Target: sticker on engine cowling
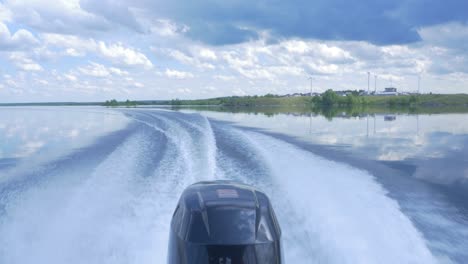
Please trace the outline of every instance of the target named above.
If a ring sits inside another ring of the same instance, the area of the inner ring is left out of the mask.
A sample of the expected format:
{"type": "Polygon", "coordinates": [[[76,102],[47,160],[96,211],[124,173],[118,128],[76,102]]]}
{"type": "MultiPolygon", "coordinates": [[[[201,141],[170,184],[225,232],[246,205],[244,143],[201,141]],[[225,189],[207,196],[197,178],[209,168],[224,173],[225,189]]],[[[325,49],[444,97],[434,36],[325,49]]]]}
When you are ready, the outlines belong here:
{"type": "Polygon", "coordinates": [[[216,191],[219,199],[220,198],[239,198],[239,196],[237,190],[233,189],[218,189],[216,191]]]}

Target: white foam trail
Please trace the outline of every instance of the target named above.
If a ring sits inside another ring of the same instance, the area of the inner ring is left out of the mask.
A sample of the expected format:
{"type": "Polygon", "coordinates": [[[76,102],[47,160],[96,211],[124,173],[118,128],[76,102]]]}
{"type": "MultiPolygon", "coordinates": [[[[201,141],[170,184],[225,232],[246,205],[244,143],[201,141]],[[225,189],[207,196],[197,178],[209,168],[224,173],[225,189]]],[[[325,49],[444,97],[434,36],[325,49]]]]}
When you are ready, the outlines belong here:
{"type": "Polygon", "coordinates": [[[219,139],[222,141],[228,141],[229,147],[233,148],[231,156],[227,155],[225,149],[220,149],[217,154],[218,164],[218,174],[228,179],[235,180],[241,179],[244,182],[254,186],[261,186],[265,189],[267,186],[270,190],[270,182],[266,182],[265,178],[269,179],[271,172],[264,157],[260,155],[259,150],[249,137],[239,129],[234,129],[230,126],[216,126],[216,130],[219,134],[218,137],[227,137],[219,139]]]}
{"type": "Polygon", "coordinates": [[[187,161],[193,154],[183,141],[190,142],[183,130],[172,122],[168,122],[170,127],[164,132],[173,135],[154,173],[154,177],[141,177],[140,172],[147,166],[148,158],[144,155],[149,151],[155,151],[150,148],[151,138],[143,134],[137,134],[124,143],[102,163],[95,169],[94,173],[83,182],[64,192],[56,182],[51,182],[46,186],[28,191],[10,202],[7,210],[8,218],[2,218],[0,224],[0,263],[152,263],[165,263],[170,219],[178,198],[185,187],[195,181],[187,161]]]}
{"type": "Polygon", "coordinates": [[[52,180],[21,193],[11,194],[5,213],[0,219],[0,263],[16,264],[59,263],[165,263],[170,219],[180,194],[186,186],[196,181],[217,178],[223,175],[255,184],[266,191],[272,199],[283,229],[286,263],[430,263],[434,261],[422,238],[409,220],[400,211],[397,203],[387,197],[385,192],[368,173],[334,162],[325,160],[282,141],[258,133],[241,131],[228,126],[222,126],[222,130],[233,138],[224,143],[240,148],[241,157],[237,160],[218,149],[213,130],[208,120],[198,115],[190,115],[186,118],[180,114],[160,113],[156,111],[146,111],[131,116],[155,130],[143,129],[126,140],[87,177],[73,177],[73,184],[67,181],[70,175],[66,174],[59,180],[53,176],[52,180]],[[155,135],[165,135],[167,146],[161,147],[154,144],[155,135]],[[149,158],[154,151],[163,151],[157,165],[149,158]],[[153,175],[148,177],[147,173],[150,168],[154,169],[153,175]],[[248,163],[250,168],[243,167],[248,163]]]}
{"type": "Polygon", "coordinates": [[[252,184],[267,192],[271,198],[283,230],[283,243],[285,250],[287,263],[435,263],[434,259],[427,247],[424,240],[412,223],[400,210],[397,203],[386,196],[386,191],[367,173],[348,166],[323,159],[283,141],[258,133],[223,127],[216,130],[224,135],[224,141],[236,143],[237,152],[244,154],[238,162],[220,151],[218,164],[229,178],[252,184]],[[259,167],[265,167],[254,175],[247,169],[241,167],[252,160],[259,167]]]}
{"type": "MultiPolygon", "coordinates": [[[[142,177],[141,173],[147,165],[148,138],[143,134],[137,134],[126,141],[95,169],[94,173],[84,182],[75,184],[74,188],[63,191],[57,182],[51,182],[44,186],[32,189],[11,200],[6,211],[8,216],[0,220],[0,263],[23,264],[36,263],[163,263],[162,258],[166,252],[166,243],[157,243],[159,236],[166,236],[167,229],[162,232],[157,230],[159,206],[168,200],[153,199],[158,191],[153,179],[142,177]]],[[[172,161],[173,167],[182,164],[172,161]]],[[[163,179],[163,185],[168,183],[163,179]]]]}
{"type": "Polygon", "coordinates": [[[151,214],[142,215],[141,218],[148,219],[154,223],[151,229],[147,231],[153,239],[148,242],[149,248],[153,248],[153,254],[148,254],[138,262],[130,262],[133,263],[165,263],[166,259],[168,238],[170,227],[170,220],[179,197],[183,190],[189,185],[197,181],[213,179],[216,168],[216,163],[215,159],[216,151],[216,145],[213,132],[208,120],[200,116],[196,123],[188,123],[175,117],[169,118],[160,115],[156,112],[150,112],[149,116],[163,123],[158,125],[150,121],[141,121],[151,127],[156,131],[164,134],[168,139],[168,145],[163,157],[154,171],[155,179],[144,183],[146,195],[140,196],[140,203],[143,208],[147,207],[158,208],[151,214]]]}
{"type": "Polygon", "coordinates": [[[196,160],[196,164],[204,164],[198,167],[197,178],[201,180],[211,180],[215,177],[216,169],[216,140],[209,120],[205,117],[198,114],[185,114],[184,117],[189,116],[196,119],[188,121],[182,118],[173,118],[182,124],[185,130],[189,132],[191,146],[191,153],[193,153],[192,160],[196,160]]]}
{"type": "Polygon", "coordinates": [[[206,152],[205,150],[208,167],[207,165],[207,172],[206,172],[209,178],[213,179],[216,175],[217,168],[216,159],[217,148],[216,143],[215,136],[209,120],[205,117],[203,115],[204,125],[204,129],[202,130],[204,135],[205,146],[206,152]]]}
{"type": "MultiPolygon", "coordinates": [[[[281,215],[280,223],[283,227],[285,236],[284,242],[287,261],[291,263],[309,263],[313,262],[324,263],[436,263],[424,240],[412,223],[401,211],[397,203],[386,195],[386,191],[368,173],[349,166],[324,159],[282,141],[254,132],[248,132],[248,136],[261,152],[262,156],[266,158],[273,173],[273,178],[282,194],[274,193],[272,197],[288,198],[297,218],[281,215]],[[305,234],[306,240],[286,236],[291,229],[298,229],[305,234]]],[[[288,208],[276,208],[280,211],[288,208]]]]}
{"type": "Polygon", "coordinates": [[[188,170],[194,181],[197,180],[209,180],[215,178],[216,168],[216,142],[212,128],[208,119],[198,114],[185,114],[183,119],[179,117],[173,112],[169,119],[166,115],[166,111],[146,111],[147,115],[164,123],[164,128],[159,127],[152,123],[145,121],[141,121],[138,117],[135,119],[146,124],[165,134],[177,146],[185,160],[185,164],[189,167],[188,170]],[[189,121],[184,118],[190,117],[189,121]]]}

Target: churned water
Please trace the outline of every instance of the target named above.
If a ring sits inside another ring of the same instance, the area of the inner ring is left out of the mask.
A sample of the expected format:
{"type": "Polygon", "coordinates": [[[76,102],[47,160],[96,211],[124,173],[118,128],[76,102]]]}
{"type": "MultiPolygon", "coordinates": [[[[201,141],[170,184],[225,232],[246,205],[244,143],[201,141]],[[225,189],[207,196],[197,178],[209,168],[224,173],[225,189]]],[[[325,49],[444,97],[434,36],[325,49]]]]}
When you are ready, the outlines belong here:
{"type": "Polygon", "coordinates": [[[309,144],[250,128],[241,127],[221,119],[235,121],[235,115],[214,116],[196,112],[189,113],[150,109],[106,110],[97,108],[81,109],[53,108],[48,110],[28,109],[0,109],[0,138],[2,143],[0,157],[0,263],[165,263],[170,219],[180,194],[186,186],[200,180],[231,179],[254,185],[267,193],[270,197],[282,228],[286,263],[463,263],[468,257],[463,249],[467,247],[468,226],[459,205],[464,200],[452,201],[419,177],[408,178],[390,175],[392,171],[380,170],[382,175],[358,163],[323,155],[309,144]]]}

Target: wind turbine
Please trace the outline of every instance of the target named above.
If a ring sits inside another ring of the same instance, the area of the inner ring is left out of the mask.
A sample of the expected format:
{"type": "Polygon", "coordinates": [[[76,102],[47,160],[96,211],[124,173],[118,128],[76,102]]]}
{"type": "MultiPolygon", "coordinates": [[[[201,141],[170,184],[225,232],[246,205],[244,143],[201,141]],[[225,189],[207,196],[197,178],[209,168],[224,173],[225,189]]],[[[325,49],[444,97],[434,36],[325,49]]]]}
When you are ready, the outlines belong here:
{"type": "Polygon", "coordinates": [[[368,72],[367,71],[368,77],[368,88],[367,92],[369,95],[370,85],[370,74],[372,73],[368,72]]]}
{"type": "Polygon", "coordinates": [[[375,73],[374,77],[375,81],[374,90],[374,95],[376,93],[377,85],[377,76],[375,73]]]}

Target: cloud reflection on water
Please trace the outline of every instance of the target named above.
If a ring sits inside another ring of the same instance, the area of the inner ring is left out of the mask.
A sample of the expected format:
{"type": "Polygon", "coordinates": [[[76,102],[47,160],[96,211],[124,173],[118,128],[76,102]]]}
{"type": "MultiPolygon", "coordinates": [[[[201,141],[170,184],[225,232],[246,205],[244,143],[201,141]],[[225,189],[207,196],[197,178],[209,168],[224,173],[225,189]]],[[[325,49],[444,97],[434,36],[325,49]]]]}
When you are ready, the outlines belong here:
{"type": "Polygon", "coordinates": [[[467,182],[466,172],[468,168],[468,114],[449,114],[415,115],[401,114],[393,115],[390,119],[386,114],[364,115],[353,117],[344,116],[328,119],[319,115],[276,114],[272,116],[244,113],[229,113],[204,111],[203,114],[219,120],[233,121],[243,126],[258,128],[271,132],[277,132],[296,137],[316,145],[344,149],[352,155],[382,162],[394,162],[404,165],[399,167],[406,168],[407,173],[415,177],[439,184],[450,185],[467,182]],[[409,171],[409,167],[415,167],[409,171]]]}
{"type": "Polygon", "coordinates": [[[123,115],[115,111],[111,111],[104,109],[90,108],[52,107],[54,108],[38,107],[31,107],[27,108],[19,107],[10,107],[6,108],[0,108],[0,175],[3,169],[8,168],[14,165],[15,169],[19,169],[23,166],[15,163],[28,160],[28,163],[41,163],[87,145],[91,143],[99,137],[108,133],[125,127],[128,121],[123,115]]]}

